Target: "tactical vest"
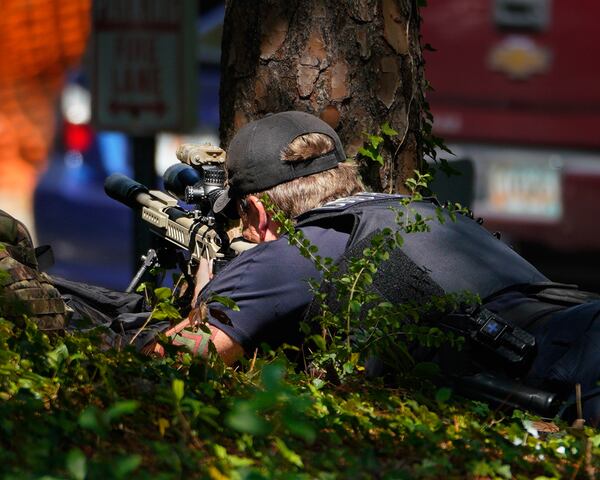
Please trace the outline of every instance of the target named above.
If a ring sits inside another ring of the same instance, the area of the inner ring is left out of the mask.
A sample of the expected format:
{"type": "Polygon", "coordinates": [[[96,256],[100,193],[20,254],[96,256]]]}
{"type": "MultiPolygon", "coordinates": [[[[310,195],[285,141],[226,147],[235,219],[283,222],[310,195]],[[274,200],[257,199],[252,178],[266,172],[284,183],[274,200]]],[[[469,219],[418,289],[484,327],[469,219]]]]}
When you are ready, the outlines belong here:
{"type": "MultiPolygon", "coordinates": [[[[347,228],[350,236],[345,253],[338,262],[342,270],[349,259],[362,255],[363,248],[370,247],[372,237],[386,227],[401,231],[397,221],[397,212],[404,212],[401,220],[413,221],[417,215],[428,219],[429,232],[402,233],[404,244],[390,253],[390,258],[380,266],[373,282],[374,290],[391,302],[426,301],[429,296],[468,291],[479,295],[483,302],[498,299],[497,293],[518,290],[532,300],[510,310],[509,318],[491,313],[485,306],[473,315],[453,314],[442,320],[444,325],[463,334],[467,340],[467,347],[458,357],[456,351],[443,348],[435,358],[442,366],[443,377],[441,381],[468,397],[489,402],[500,408],[530,409],[541,415],[551,417],[557,415],[568,419],[574,400],[563,403],[563,395],[552,389],[546,390],[539,389],[539,378],[534,375],[535,387],[514,379],[525,376],[537,351],[536,339],[517,325],[523,317],[547,316],[558,310],[600,299],[598,294],[579,291],[575,285],[554,284],[524,259],[471,218],[458,214],[454,222],[446,209],[439,211],[443,222],[438,221],[438,204],[432,200],[413,202],[406,206],[399,204],[403,196],[364,193],[332,202],[299,216],[297,226],[319,225],[328,228],[347,228]],[[499,334],[496,327],[509,326],[499,334]]],[[[590,365],[587,354],[594,355],[583,343],[576,355],[565,354],[551,369],[549,365],[542,367],[551,380],[555,372],[569,372],[571,376],[590,365]]],[[[598,306],[590,303],[590,307],[576,311],[578,320],[576,329],[591,324],[598,311],[598,306]]],[[[385,364],[373,356],[366,366],[369,377],[385,374],[385,364]]],[[[319,307],[314,301],[307,315],[318,314],[319,307]]],[[[600,395],[600,391],[591,389],[586,396],[590,398],[600,395]]],[[[563,349],[565,344],[557,344],[552,348],[563,349]]],[[[564,384],[572,377],[560,377],[564,384]]]]}
{"type": "Polygon", "coordinates": [[[0,316],[8,320],[18,322],[22,319],[24,314],[35,321],[41,330],[59,330],[64,328],[66,315],[66,306],[56,288],[51,284],[48,276],[39,271],[34,247],[29,233],[23,224],[4,212],[0,210],[0,316]]]}
{"type": "Polygon", "coordinates": [[[459,213],[453,221],[448,211],[442,208],[433,200],[413,202],[404,207],[400,202],[404,196],[375,193],[361,193],[354,196],[340,199],[308,212],[299,216],[297,226],[320,225],[327,227],[338,224],[349,230],[350,236],[345,253],[339,263],[343,264],[353,257],[361,256],[364,248],[369,247],[373,236],[387,227],[393,230],[402,230],[397,221],[399,212],[403,212],[400,222],[412,222],[418,215],[428,219],[429,232],[402,233],[404,241],[402,247],[391,252],[389,260],[380,265],[374,284],[375,289],[386,299],[397,304],[411,300],[416,301],[425,300],[433,295],[448,293],[470,292],[479,295],[482,301],[498,292],[515,286],[549,282],[538,270],[471,218],[459,213]]]}

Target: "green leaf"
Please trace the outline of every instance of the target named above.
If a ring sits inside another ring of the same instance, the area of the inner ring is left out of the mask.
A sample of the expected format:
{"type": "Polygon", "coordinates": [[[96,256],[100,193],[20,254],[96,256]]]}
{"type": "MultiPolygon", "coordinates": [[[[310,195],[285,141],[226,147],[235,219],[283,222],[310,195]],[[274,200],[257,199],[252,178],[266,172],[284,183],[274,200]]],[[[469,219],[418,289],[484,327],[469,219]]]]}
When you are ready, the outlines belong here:
{"type": "Polygon", "coordinates": [[[80,415],[78,419],[78,423],[82,428],[90,430],[102,437],[106,432],[105,426],[101,423],[98,409],[94,406],[88,406],[80,415]]]}
{"type": "Polygon", "coordinates": [[[108,424],[124,415],[130,414],[136,411],[139,406],[139,402],[135,400],[126,400],[122,401],[118,401],[104,413],[104,417],[108,424]]]}
{"type": "Polygon", "coordinates": [[[158,301],[164,301],[170,299],[172,296],[172,292],[170,288],[166,287],[155,288],[154,293],[157,300],[158,301]]]}
{"type": "Polygon", "coordinates": [[[326,349],[326,342],[322,335],[312,335],[310,338],[315,344],[320,351],[325,351],[326,349]]]}
{"type": "Polygon", "coordinates": [[[389,137],[393,137],[398,135],[399,133],[391,127],[390,126],[388,122],[385,122],[381,127],[381,132],[385,135],[389,137]]]}
{"type": "Polygon", "coordinates": [[[502,477],[508,479],[509,479],[513,478],[510,465],[505,464],[497,467],[496,468],[496,473],[502,477]]]}
{"type": "Polygon", "coordinates": [[[253,435],[262,436],[268,434],[271,429],[270,424],[260,417],[248,401],[239,401],[234,407],[231,412],[227,415],[225,420],[227,425],[235,430],[253,435]]]}
{"type": "Polygon", "coordinates": [[[402,235],[400,231],[399,231],[395,233],[394,237],[397,247],[398,248],[402,247],[404,240],[402,235]]]}
{"type": "Polygon", "coordinates": [[[228,455],[227,449],[223,446],[215,443],[214,445],[213,443],[213,450],[217,458],[221,459],[222,460],[226,459],[228,455]]]}
{"type": "Polygon", "coordinates": [[[76,480],[84,480],[86,476],[87,470],[87,460],[84,454],[78,448],[74,448],[69,451],[66,458],[66,468],[70,475],[76,480]]]}
{"type": "Polygon", "coordinates": [[[123,457],[117,460],[114,464],[114,469],[115,477],[120,479],[125,477],[138,468],[142,461],[141,455],[134,454],[123,457]]]}
{"type": "Polygon", "coordinates": [[[172,391],[177,401],[178,402],[179,402],[183,399],[184,395],[184,391],[185,385],[183,381],[179,379],[174,379],[172,382],[172,391]]]}
{"type": "Polygon", "coordinates": [[[296,453],[288,448],[284,442],[280,438],[276,437],[274,441],[277,448],[281,454],[286,460],[300,468],[304,467],[301,457],[296,453]]]}
{"type": "Polygon", "coordinates": [[[354,372],[355,368],[355,363],[348,361],[343,364],[343,372],[347,374],[351,374],[354,372]]]}
{"type": "Polygon", "coordinates": [[[371,160],[376,161],[377,152],[372,151],[367,149],[363,147],[361,147],[358,149],[358,153],[361,155],[371,159],[371,160]]]}
{"type": "Polygon", "coordinates": [[[159,303],[155,308],[152,314],[152,318],[158,321],[171,319],[172,320],[180,320],[181,316],[179,310],[173,305],[169,303],[159,303]]]}
{"type": "MultiPolygon", "coordinates": [[[[229,454],[227,457],[227,461],[231,466],[236,468],[252,466],[255,462],[253,459],[229,454]]],[[[244,480],[267,480],[267,478],[257,474],[255,475],[251,474],[247,476],[243,476],[244,480]]]]}
{"type": "Polygon", "coordinates": [[[69,356],[68,348],[61,342],[55,349],[47,353],[47,357],[48,363],[50,367],[57,370],[69,356]]]}
{"type": "Polygon", "coordinates": [[[282,383],[285,374],[285,370],[284,366],[280,363],[273,363],[264,367],[261,373],[261,379],[263,384],[268,391],[273,390],[279,389],[282,383]]]}
{"type": "Polygon", "coordinates": [[[215,302],[219,303],[233,311],[238,311],[240,310],[236,303],[231,298],[224,296],[215,295],[211,295],[208,301],[209,302],[215,302]]]}
{"type": "Polygon", "coordinates": [[[319,390],[325,386],[326,384],[327,383],[323,380],[319,378],[314,378],[311,383],[312,383],[317,390],[319,390]]]}
{"type": "Polygon", "coordinates": [[[446,219],[445,218],[443,210],[441,207],[436,207],[436,215],[437,219],[440,224],[444,224],[446,219]]]}
{"type": "Polygon", "coordinates": [[[312,444],[316,438],[316,432],[312,425],[308,421],[293,414],[288,413],[282,416],[283,422],[289,431],[292,434],[303,439],[307,442],[312,444]]]}
{"type": "Polygon", "coordinates": [[[368,140],[373,149],[377,150],[380,145],[384,140],[384,138],[378,135],[368,135],[368,140]]]}
{"type": "Polygon", "coordinates": [[[360,302],[357,300],[350,300],[349,302],[349,306],[350,310],[353,314],[357,315],[360,313],[362,306],[361,302],[360,302]]]}
{"type": "Polygon", "coordinates": [[[437,402],[441,404],[443,404],[447,402],[450,398],[452,394],[452,390],[450,388],[444,387],[439,389],[438,389],[435,396],[437,402]]]}
{"type": "Polygon", "coordinates": [[[501,464],[499,460],[495,460],[487,461],[481,460],[474,463],[472,467],[472,474],[476,476],[487,477],[498,477],[498,476],[509,479],[512,478],[511,470],[509,465],[505,465],[501,464]]]}

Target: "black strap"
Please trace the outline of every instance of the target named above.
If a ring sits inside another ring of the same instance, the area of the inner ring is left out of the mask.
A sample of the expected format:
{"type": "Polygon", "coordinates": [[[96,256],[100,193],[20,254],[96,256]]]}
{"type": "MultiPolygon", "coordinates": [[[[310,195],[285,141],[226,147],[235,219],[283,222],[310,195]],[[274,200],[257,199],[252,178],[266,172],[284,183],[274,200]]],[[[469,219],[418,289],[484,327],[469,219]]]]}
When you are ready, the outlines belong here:
{"type": "Polygon", "coordinates": [[[535,294],[534,297],[543,301],[557,303],[560,305],[570,306],[579,305],[596,300],[600,300],[600,295],[596,293],[578,290],[575,288],[566,288],[559,286],[554,286],[544,289],[535,294]]]}
{"type": "Polygon", "coordinates": [[[565,306],[552,303],[544,302],[534,298],[527,298],[522,302],[518,303],[517,305],[501,311],[501,316],[515,325],[525,329],[530,329],[533,325],[548,319],[554,313],[564,309],[565,306]]]}
{"type": "Polygon", "coordinates": [[[529,297],[538,299],[551,304],[569,306],[578,305],[596,300],[600,300],[600,294],[598,293],[580,290],[577,284],[568,284],[553,282],[536,282],[527,284],[514,285],[496,292],[492,295],[484,299],[484,303],[492,300],[508,292],[515,291],[520,292],[529,297]]]}

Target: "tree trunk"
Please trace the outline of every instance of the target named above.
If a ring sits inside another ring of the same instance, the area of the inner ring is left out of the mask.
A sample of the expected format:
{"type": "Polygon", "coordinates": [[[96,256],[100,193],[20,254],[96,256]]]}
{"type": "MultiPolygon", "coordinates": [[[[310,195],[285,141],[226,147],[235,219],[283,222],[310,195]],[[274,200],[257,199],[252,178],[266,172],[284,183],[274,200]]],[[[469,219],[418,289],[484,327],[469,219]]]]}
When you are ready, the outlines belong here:
{"type": "Polygon", "coordinates": [[[368,169],[367,182],[372,189],[382,191],[404,191],[403,183],[421,163],[422,155],[421,134],[423,97],[422,56],[419,41],[419,15],[415,0],[228,0],[226,8],[222,46],[220,108],[222,145],[227,146],[234,133],[243,125],[268,113],[289,110],[300,110],[318,115],[338,131],[348,157],[354,158],[365,141],[365,134],[378,134],[385,121],[399,134],[387,138],[379,148],[385,164],[380,170],[377,163],[363,157],[361,161],[368,169]]]}

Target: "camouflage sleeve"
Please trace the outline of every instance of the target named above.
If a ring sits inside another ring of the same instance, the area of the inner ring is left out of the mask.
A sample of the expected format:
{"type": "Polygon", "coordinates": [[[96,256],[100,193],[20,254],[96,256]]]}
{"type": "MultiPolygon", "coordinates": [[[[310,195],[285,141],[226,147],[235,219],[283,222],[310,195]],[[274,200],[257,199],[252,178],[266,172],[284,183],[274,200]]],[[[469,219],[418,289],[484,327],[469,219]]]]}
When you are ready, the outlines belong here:
{"type": "Polygon", "coordinates": [[[48,276],[38,270],[33,245],[28,231],[23,225],[11,216],[0,210],[0,317],[18,323],[26,316],[35,321],[41,330],[62,330],[66,322],[67,308],[58,291],[51,283],[48,276]]]}

